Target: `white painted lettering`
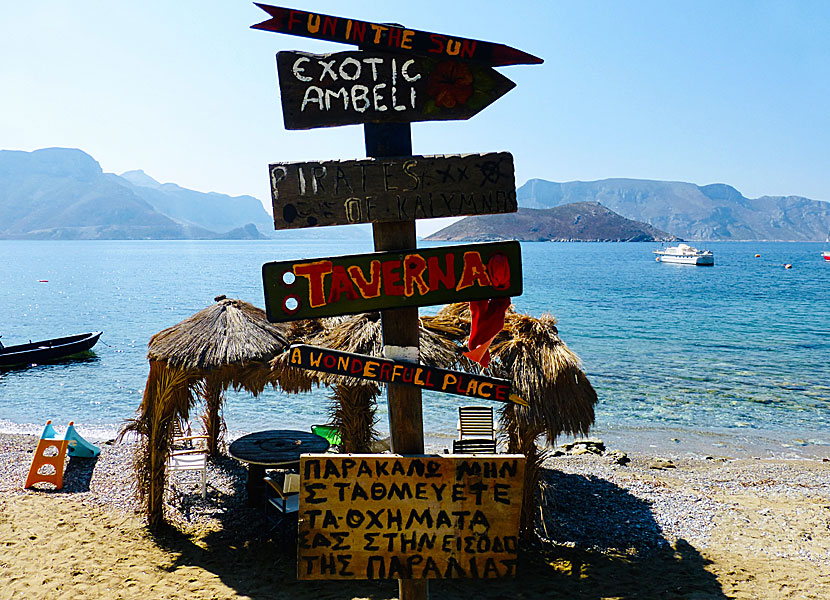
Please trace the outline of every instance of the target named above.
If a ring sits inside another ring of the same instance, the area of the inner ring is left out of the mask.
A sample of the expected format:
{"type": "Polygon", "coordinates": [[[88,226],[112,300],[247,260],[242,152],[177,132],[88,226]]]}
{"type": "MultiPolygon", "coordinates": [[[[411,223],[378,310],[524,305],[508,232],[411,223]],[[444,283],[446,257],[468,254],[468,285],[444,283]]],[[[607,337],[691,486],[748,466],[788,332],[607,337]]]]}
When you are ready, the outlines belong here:
{"type": "Polygon", "coordinates": [[[351,91],[351,97],[353,109],[360,113],[364,112],[372,105],[368,97],[369,91],[368,87],[361,85],[354,85],[351,91]]]}
{"type": "Polygon", "coordinates": [[[322,88],[315,86],[310,86],[306,89],[301,107],[301,111],[304,111],[309,103],[316,103],[320,111],[322,111],[324,106],[324,94],[322,88]]]}
{"type": "Polygon", "coordinates": [[[367,58],[362,60],[363,62],[370,65],[372,70],[373,80],[375,83],[378,79],[377,65],[383,63],[384,58],[367,58]]]}
{"type": "Polygon", "coordinates": [[[403,64],[401,70],[401,75],[407,82],[412,83],[419,80],[421,78],[421,74],[417,74],[410,76],[408,72],[409,67],[416,61],[414,59],[410,59],[403,64]]]}
{"type": "Polygon", "coordinates": [[[331,110],[331,102],[332,98],[338,98],[342,96],[343,102],[343,109],[346,110],[348,109],[349,101],[349,94],[346,88],[341,88],[336,92],[329,90],[325,90],[325,104],[326,110],[331,110]]]}
{"type": "Polygon", "coordinates": [[[335,60],[327,61],[318,60],[318,64],[322,67],[322,72],[318,80],[322,83],[327,73],[333,81],[337,81],[337,76],[333,69],[333,67],[335,60]]]}
{"type": "Polygon", "coordinates": [[[293,66],[292,71],[295,77],[299,80],[305,82],[311,81],[313,78],[303,75],[303,68],[300,63],[311,61],[306,57],[300,57],[295,61],[293,66]]]}
{"type": "Polygon", "coordinates": [[[380,104],[383,102],[383,97],[380,92],[381,88],[386,88],[386,83],[381,83],[374,86],[373,91],[373,98],[374,110],[380,112],[386,111],[388,107],[384,104],[380,104]]]}
{"type": "Polygon", "coordinates": [[[338,70],[341,77],[346,80],[353,81],[359,78],[362,71],[362,67],[360,62],[353,58],[347,56],[340,65],[338,70]],[[353,74],[349,74],[345,69],[347,65],[352,65],[354,70],[353,74]]]}

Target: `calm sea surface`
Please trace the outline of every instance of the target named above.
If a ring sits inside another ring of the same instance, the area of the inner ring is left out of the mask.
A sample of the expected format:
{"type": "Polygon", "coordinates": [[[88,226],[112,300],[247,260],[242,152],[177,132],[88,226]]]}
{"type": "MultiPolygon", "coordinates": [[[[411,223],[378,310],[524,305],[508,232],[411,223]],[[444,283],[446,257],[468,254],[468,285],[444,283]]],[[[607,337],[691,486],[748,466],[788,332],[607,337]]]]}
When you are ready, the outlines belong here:
{"type": "MultiPolygon", "coordinates": [[[[534,243],[522,244],[525,294],[513,300],[519,311],[538,315],[548,311],[558,318],[561,338],[580,356],[599,397],[596,431],[613,439],[633,435],[662,445],[710,437],[716,447],[738,440],[774,447],[783,453],[830,454],[830,264],[820,260],[821,243],[716,243],[696,244],[714,250],[717,266],[709,268],[656,263],[650,253],[656,244],[534,243]]],[[[61,426],[70,420],[93,438],[109,436],[137,410],[148,371],[145,348],[151,335],[208,306],[219,293],[264,306],[260,269],[265,261],[371,251],[371,242],[337,243],[194,241],[0,242],[0,335],[6,345],[96,330],[104,331],[91,359],[0,372],[0,430],[38,432],[48,418],[61,426]]],[[[269,389],[256,400],[244,393],[230,393],[224,413],[231,434],[267,428],[307,426],[327,420],[328,401],[325,390],[292,397],[269,389]]],[[[424,398],[425,429],[434,439],[454,435],[459,397],[426,394],[424,398]]],[[[379,407],[379,429],[388,430],[384,400],[379,407]]]]}

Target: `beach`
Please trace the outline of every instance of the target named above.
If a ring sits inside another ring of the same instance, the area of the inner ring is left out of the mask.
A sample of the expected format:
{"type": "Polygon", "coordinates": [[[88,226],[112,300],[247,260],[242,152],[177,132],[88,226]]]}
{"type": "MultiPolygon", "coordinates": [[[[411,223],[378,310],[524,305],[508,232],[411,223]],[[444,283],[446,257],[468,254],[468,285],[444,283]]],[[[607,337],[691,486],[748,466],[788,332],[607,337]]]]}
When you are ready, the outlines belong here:
{"type": "MultiPolygon", "coordinates": [[[[624,598],[741,599],[830,598],[830,462],[820,459],[788,460],[729,456],[681,457],[667,452],[623,454],[625,447],[598,453],[572,448],[571,452],[548,458],[543,472],[544,522],[540,527],[541,542],[523,547],[516,579],[431,581],[430,592],[432,598],[624,598]]],[[[37,490],[22,490],[37,437],[5,433],[0,436],[0,579],[0,598],[181,598],[396,598],[396,582],[347,581],[297,582],[293,555],[262,535],[262,510],[245,506],[245,469],[227,456],[210,465],[207,500],[200,499],[196,479],[179,473],[172,480],[168,517],[173,525],[153,534],[145,528],[133,496],[132,443],[103,442],[98,459],[70,459],[60,492],[40,484],[37,490]]]]}

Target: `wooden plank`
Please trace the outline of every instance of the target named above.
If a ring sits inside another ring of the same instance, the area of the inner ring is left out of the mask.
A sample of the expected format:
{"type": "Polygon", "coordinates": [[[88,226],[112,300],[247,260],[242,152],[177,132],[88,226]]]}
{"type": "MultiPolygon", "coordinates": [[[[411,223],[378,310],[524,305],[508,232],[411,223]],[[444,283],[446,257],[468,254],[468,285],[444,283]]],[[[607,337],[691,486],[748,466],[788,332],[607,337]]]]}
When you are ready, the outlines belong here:
{"type": "Polygon", "coordinates": [[[410,57],[371,51],[354,51],[323,55],[292,51],[284,51],[276,54],[284,124],[290,130],[380,122],[407,122],[469,119],[515,87],[514,83],[490,67],[449,60],[414,56],[410,57]]]}
{"type": "Polygon", "coordinates": [[[255,3],[272,18],[252,26],[252,28],[310,38],[355,45],[365,48],[391,52],[466,60],[494,66],[503,66],[519,64],[542,64],[542,59],[508,46],[501,44],[409,29],[398,25],[381,24],[281,7],[255,3]]]}
{"type": "MultiPolygon", "coordinates": [[[[511,384],[509,380],[470,373],[449,370],[426,365],[339,351],[321,347],[303,344],[292,344],[289,348],[289,362],[292,366],[315,371],[373,381],[385,384],[398,384],[468,397],[514,403],[527,406],[527,402],[511,392],[511,384]]],[[[492,435],[492,413],[490,413],[489,432],[492,435]]]]}
{"type": "MultiPolygon", "coordinates": [[[[403,454],[424,454],[423,419],[421,389],[391,384],[387,388],[387,398],[391,451],[403,454]]],[[[367,123],[363,125],[366,153],[367,157],[380,158],[395,156],[408,156],[412,154],[411,123],[367,123]]],[[[405,307],[381,311],[381,325],[384,350],[391,346],[410,349],[419,347],[420,333],[417,307],[405,307]]],[[[414,220],[372,224],[374,251],[397,251],[417,248],[417,241],[414,220]]],[[[398,579],[399,600],[427,600],[429,595],[427,579],[398,579]]]]}
{"type": "Polygon", "coordinates": [[[398,158],[310,162],[283,162],[269,165],[275,230],[359,223],[377,223],[417,219],[517,212],[513,157],[507,152],[480,154],[433,156],[410,156],[398,158]]]}
{"type": "Polygon", "coordinates": [[[265,263],[262,268],[267,318],[271,323],[358,313],[391,308],[424,306],[471,300],[519,296],[522,292],[521,249],[518,242],[493,242],[486,243],[312,259],[265,263]]]}
{"type": "Polygon", "coordinates": [[[298,547],[298,579],[396,579],[491,578],[515,575],[525,458],[521,455],[462,456],[338,455],[303,455],[300,468],[301,478],[298,547]]]}

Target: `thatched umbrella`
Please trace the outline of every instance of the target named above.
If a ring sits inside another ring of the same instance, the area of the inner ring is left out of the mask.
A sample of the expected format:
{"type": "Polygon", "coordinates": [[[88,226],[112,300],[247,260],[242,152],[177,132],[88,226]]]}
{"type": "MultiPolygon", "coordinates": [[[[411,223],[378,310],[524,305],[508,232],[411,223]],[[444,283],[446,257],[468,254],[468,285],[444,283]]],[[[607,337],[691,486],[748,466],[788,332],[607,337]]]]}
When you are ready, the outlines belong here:
{"type": "MultiPolygon", "coordinates": [[[[507,404],[500,408],[501,429],[505,434],[508,451],[526,455],[525,490],[522,518],[522,531],[524,536],[530,536],[535,516],[539,470],[547,452],[538,450],[536,443],[542,436],[551,447],[560,434],[586,434],[594,421],[594,406],[597,401],[597,394],[582,370],[579,359],[559,337],[555,318],[547,313],[538,318],[517,313],[511,308],[505,317],[505,326],[492,343],[489,370],[491,374],[513,381],[514,392],[529,402],[528,406],[507,404]]],[[[447,305],[435,317],[433,322],[446,327],[454,325],[463,333],[458,339],[469,336],[470,316],[468,304],[447,305]]],[[[466,368],[476,368],[468,362],[466,368]]]]}
{"type": "MultiPolygon", "coordinates": [[[[296,368],[292,373],[287,365],[287,353],[271,361],[276,373],[275,379],[283,389],[290,388],[303,389],[310,388],[312,384],[323,384],[332,388],[332,399],[330,423],[340,431],[345,452],[356,453],[369,452],[373,441],[376,437],[375,424],[376,399],[381,390],[376,383],[355,378],[305,371],[303,376],[296,368]]],[[[336,317],[297,325],[300,331],[308,332],[304,339],[306,343],[341,351],[381,357],[383,346],[380,313],[373,312],[341,317],[336,317]]],[[[419,351],[420,362],[434,366],[450,367],[457,362],[459,355],[452,333],[458,333],[452,324],[437,324],[427,328],[425,323],[430,319],[424,316],[421,320],[419,351]]]]}
{"type": "Polygon", "coordinates": [[[257,396],[272,379],[269,361],[286,348],[285,327],[269,323],[263,310],[243,301],[217,296],[215,304],[156,334],[150,340],[148,354],[150,370],[138,417],[127,422],[121,435],[129,431],[141,433],[141,441],[135,462],[139,483],[139,496],[145,504],[150,524],[154,526],[163,520],[162,507],[166,466],[173,424],[176,419],[187,419],[197,397],[201,396],[206,401],[206,411],[203,418],[211,454],[215,454],[224,425],[221,418],[221,406],[225,391],[232,386],[236,389],[244,389],[257,396]]]}

